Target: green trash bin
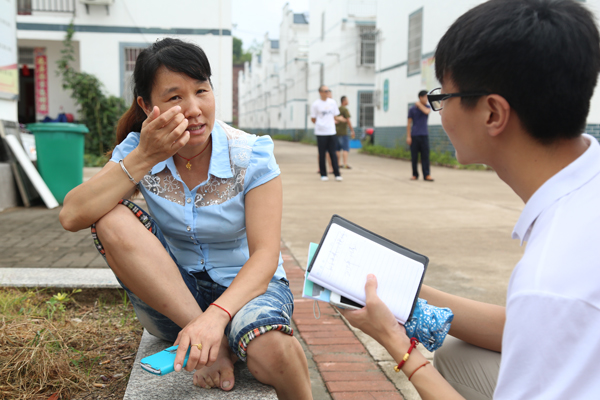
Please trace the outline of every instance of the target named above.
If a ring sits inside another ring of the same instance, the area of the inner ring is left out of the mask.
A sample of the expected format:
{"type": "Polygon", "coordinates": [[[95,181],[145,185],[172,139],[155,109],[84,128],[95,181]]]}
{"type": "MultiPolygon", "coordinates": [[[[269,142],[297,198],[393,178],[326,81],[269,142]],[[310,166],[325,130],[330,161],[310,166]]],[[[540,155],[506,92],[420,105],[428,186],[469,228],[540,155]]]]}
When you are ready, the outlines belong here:
{"type": "Polygon", "coordinates": [[[67,193],[72,189],[83,182],[84,150],[84,144],[85,134],[89,132],[88,128],[84,125],[71,123],[35,123],[27,125],[27,129],[31,131],[35,137],[37,157],[37,167],[40,174],[57,201],[62,204],[67,193]]]}

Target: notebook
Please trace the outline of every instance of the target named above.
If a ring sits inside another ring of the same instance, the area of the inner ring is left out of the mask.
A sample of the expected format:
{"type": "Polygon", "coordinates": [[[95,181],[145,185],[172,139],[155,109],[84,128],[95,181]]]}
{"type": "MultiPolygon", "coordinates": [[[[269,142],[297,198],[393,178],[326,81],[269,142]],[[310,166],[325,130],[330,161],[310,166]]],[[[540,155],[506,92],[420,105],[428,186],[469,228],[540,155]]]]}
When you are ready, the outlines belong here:
{"type": "Polygon", "coordinates": [[[362,305],[366,305],[366,297],[364,288],[368,274],[373,274],[377,277],[378,285],[377,294],[390,309],[398,321],[403,325],[409,319],[416,304],[419,292],[429,260],[427,257],[399,245],[335,214],[331,220],[323,236],[307,271],[307,279],[312,282],[362,305]]]}

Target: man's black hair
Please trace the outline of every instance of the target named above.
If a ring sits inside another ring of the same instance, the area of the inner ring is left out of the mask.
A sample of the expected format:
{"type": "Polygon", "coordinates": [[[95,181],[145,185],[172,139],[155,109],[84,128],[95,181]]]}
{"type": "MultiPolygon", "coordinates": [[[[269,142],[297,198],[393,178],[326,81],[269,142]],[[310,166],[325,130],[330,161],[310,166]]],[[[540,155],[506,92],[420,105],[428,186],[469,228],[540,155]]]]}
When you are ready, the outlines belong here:
{"type": "MultiPolygon", "coordinates": [[[[583,5],[573,0],[491,0],[470,10],[456,20],[439,42],[435,55],[436,78],[441,82],[449,78],[460,92],[481,91],[498,94],[507,100],[526,130],[542,144],[549,144],[561,139],[575,138],[584,131],[594,89],[600,69],[600,36],[592,13],[583,5]]],[[[480,98],[464,97],[460,100],[465,107],[473,107],[480,98]]]]}
{"type": "Polygon", "coordinates": [[[343,103],[343,102],[347,97],[344,95],[345,96],[341,96],[340,102],[343,103]]]}
{"type": "Polygon", "coordinates": [[[427,95],[428,92],[425,90],[421,90],[420,92],[419,90],[418,96],[419,98],[427,95]]]}

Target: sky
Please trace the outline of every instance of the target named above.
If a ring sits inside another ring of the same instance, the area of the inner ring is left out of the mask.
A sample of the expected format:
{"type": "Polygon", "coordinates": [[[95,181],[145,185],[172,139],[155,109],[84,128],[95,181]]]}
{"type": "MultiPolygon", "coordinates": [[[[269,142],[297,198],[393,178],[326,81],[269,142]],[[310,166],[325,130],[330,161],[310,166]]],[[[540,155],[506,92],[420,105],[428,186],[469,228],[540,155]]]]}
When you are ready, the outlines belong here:
{"type": "Polygon", "coordinates": [[[279,28],[282,17],[282,10],[285,4],[289,3],[291,10],[295,13],[308,13],[309,9],[309,0],[232,0],[232,12],[233,36],[242,39],[243,45],[243,49],[246,50],[255,42],[262,44],[266,32],[269,32],[269,39],[278,39],[279,35],[279,28]]]}

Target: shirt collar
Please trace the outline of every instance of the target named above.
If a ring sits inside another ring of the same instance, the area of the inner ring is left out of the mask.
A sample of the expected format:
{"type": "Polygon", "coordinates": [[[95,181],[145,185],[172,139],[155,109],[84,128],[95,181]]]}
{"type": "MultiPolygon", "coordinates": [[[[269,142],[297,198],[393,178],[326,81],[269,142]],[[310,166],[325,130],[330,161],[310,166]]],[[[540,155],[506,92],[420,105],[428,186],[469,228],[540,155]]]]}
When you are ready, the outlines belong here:
{"type": "Polygon", "coordinates": [[[587,150],[583,154],[570,164],[546,181],[533,195],[526,204],[512,233],[512,238],[520,240],[521,245],[528,240],[531,231],[536,219],[545,209],[562,197],[576,190],[584,185],[594,177],[600,173],[600,145],[595,138],[584,133],[583,136],[590,144],[587,150]]]}
{"type": "MultiPolygon", "coordinates": [[[[212,138],[212,151],[208,173],[219,178],[229,178],[233,177],[230,164],[228,138],[221,124],[221,121],[216,120],[211,134],[212,138]]],[[[168,167],[174,177],[178,177],[179,176],[172,157],[157,164],[150,170],[153,175],[162,171],[166,167],[168,167]]]]}

